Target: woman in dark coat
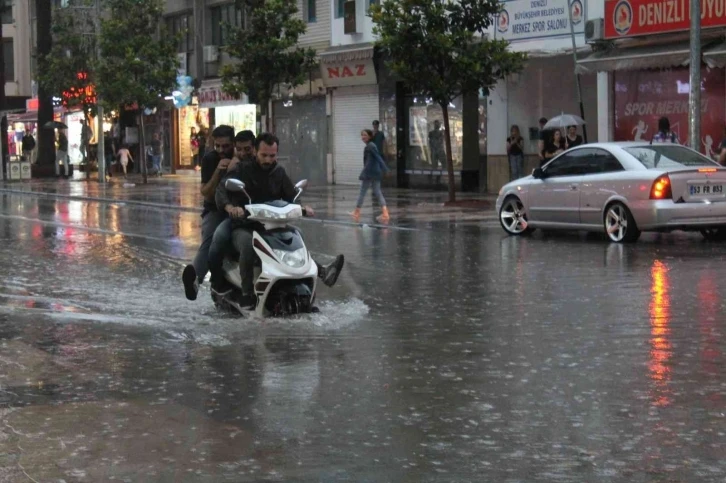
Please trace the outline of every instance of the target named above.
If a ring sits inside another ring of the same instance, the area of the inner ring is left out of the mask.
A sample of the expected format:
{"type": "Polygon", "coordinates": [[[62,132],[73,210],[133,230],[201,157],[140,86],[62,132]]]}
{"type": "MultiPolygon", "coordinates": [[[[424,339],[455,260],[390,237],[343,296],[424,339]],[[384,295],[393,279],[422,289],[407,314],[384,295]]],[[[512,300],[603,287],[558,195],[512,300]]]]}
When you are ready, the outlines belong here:
{"type": "Polygon", "coordinates": [[[364,167],[359,177],[362,182],[360,192],[355,211],[351,215],[357,222],[360,217],[360,211],[369,188],[373,187],[373,195],[377,197],[382,209],[382,214],[376,219],[381,222],[387,222],[390,218],[385,199],[381,191],[381,180],[385,173],[389,171],[387,166],[373,140],[373,131],[366,129],[361,132],[361,139],[365,145],[364,152],[364,167]]]}

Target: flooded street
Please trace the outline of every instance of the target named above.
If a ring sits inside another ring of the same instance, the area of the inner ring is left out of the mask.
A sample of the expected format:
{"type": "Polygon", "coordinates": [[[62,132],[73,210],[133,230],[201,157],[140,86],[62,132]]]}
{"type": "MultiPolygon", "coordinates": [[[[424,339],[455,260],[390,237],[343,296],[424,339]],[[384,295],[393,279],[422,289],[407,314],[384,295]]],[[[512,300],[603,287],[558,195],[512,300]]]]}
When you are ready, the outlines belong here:
{"type": "MultiPolygon", "coordinates": [[[[304,220],[301,224],[307,246],[317,254],[345,253],[347,265],[336,287],[319,289],[320,313],[294,319],[242,320],[216,312],[205,283],[196,302],[185,300],[180,274],[199,244],[199,212],[136,204],[22,195],[0,192],[0,482],[188,481],[201,482],[284,481],[418,482],[423,481],[572,482],[720,482],[726,480],[726,339],[724,244],[703,242],[697,234],[644,235],[636,245],[612,245],[600,236],[538,232],[531,238],[508,238],[496,222],[409,218],[386,228],[304,220]]],[[[328,219],[343,219],[334,203],[320,197],[312,203],[328,219]]]]}

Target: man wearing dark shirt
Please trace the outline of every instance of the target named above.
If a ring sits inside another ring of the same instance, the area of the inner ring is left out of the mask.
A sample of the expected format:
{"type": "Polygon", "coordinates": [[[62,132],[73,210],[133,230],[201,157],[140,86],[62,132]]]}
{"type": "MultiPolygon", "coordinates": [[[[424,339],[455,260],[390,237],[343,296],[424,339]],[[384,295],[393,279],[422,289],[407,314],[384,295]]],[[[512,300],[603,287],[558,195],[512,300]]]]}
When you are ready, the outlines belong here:
{"type": "Polygon", "coordinates": [[[226,213],[218,210],[215,201],[215,192],[219,183],[225,175],[234,155],[234,141],[235,135],[233,126],[221,125],[214,129],[212,136],[214,140],[214,150],[206,154],[202,160],[201,173],[202,186],[200,191],[204,199],[202,218],[202,241],[196,256],[192,264],[185,267],[182,278],[184,284],[186,297],[190,300],[195,300],[198,292],[198,285],[202,283],[208,271],[208,253],[215,230],[226,217],[226,213]]]}
{"type": "Polygon", "coordinates": [[[543,117],[539,119],[539,132],[538,151],[540,159],[540,164],[544,163],[544,151],[545,147],[550,141],[553,133],[549,130],[545,130],[544,128],[548,121],[547,118],[543,117]]]}
{"type": "Polygon", "coordinates": [[[384,158],[384,149],[385,135],[379,130],[380,124],[378,120],[374,120],[372,123],[373,131],[373,137],[372,141],[378,149],[380,155],[384,158]]]}
{"type": "Polygon", "coordinates": [[[566,149],[569,149],[583,144],[583,138],[577,134],[577,126],[568,126],[568,130],[567,135],[565,139],[565,143],[566,149]]]}

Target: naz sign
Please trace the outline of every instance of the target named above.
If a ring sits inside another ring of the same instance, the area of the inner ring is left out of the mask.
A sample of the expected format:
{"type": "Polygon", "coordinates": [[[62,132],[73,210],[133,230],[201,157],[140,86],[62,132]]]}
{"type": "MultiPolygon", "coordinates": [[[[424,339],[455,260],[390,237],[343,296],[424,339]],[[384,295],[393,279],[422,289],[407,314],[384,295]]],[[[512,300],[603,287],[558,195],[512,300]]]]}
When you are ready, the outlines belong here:
{"type": "MultiPolygon", "coordinates": [[[[605,7],[605,38],[610,39],[690,30],[690,0],[606,0],[605,7]]],[[[726,27],[726,0],[701,0],[701,28],[726,27]]]]}
{"type": "Polygon", "coordinates": [[[335,87],[373,84],[377,83],[375,70],[372,59],[363,59],[342,63],[337,63],[321,64],[322,76],[324,83],[327,87],[335,87]]]}

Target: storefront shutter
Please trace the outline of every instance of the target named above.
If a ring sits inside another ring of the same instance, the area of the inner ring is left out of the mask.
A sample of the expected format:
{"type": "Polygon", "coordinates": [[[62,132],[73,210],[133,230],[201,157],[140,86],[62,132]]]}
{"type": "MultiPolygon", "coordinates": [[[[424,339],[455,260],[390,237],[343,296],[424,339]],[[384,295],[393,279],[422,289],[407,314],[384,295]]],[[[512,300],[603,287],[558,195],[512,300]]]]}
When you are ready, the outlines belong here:
{"type": "Polygon", "coordinates": [[[366,86],[346,87],[337,88],[333,93],[333,121],[332,132],[334,140],[333,160],[336,171],[335,181],[339,184],[359,184],[358,177],[363,166],[363,152],[364,146],[360,138],[360,132],[364,129],[371,129],[372,121],[379,118],[379,98],[377,85],[366,86]]]}

